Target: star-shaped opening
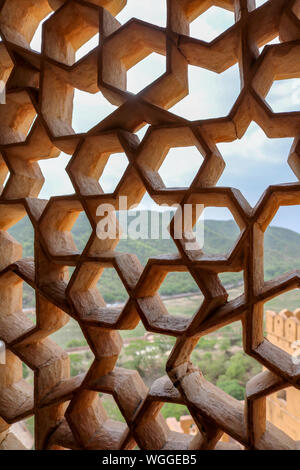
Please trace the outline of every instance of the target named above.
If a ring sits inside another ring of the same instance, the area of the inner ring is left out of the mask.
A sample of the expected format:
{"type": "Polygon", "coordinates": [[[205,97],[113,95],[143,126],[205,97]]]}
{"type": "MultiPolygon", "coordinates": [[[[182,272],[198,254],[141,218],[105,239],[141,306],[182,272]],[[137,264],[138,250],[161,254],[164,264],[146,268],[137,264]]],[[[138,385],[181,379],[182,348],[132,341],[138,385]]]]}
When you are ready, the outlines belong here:
{"type": "Polygon", "coordinates": [[[265,133],[256,123],[252,122],[242,138],[228,143],[219,143],[217,146],[226,163],[224,171],[218,182],[218,186],[230,186],[239,189],[247,199],[250,204],[254,205],[262,195],[267,185],[273,185],[282,182],[289,183],[297,180],[295,175],[289,166],[287,160],[293,140],[290,138],[268,138],[265,133]],[[243,162],[243,165],[237,165],[238,160],[243,162]],[[247,172],[244,171],[246,166],[247,172]]]}

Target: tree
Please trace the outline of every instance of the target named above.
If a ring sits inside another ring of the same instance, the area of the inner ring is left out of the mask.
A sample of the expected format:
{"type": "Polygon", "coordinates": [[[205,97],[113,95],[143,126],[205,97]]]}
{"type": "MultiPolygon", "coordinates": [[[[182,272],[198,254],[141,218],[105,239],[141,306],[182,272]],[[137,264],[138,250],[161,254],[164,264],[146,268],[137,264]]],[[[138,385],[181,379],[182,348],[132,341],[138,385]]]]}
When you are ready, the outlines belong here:
{"type": "Polygon", "coordinates": [[[244,387],[240,385],[240,383],[235,379],[230,379],[224,375],[219,378],[217,382],[217,386],[230,395],[238,400],[243,400],[244,398],[244,387]]]}

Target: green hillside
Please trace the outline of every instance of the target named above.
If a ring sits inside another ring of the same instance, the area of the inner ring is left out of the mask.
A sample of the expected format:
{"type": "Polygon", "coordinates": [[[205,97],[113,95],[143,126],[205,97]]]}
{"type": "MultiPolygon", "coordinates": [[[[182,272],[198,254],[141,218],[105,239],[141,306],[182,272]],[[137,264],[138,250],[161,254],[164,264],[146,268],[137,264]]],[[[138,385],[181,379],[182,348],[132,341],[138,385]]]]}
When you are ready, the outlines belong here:
{"type": "MultiPolygon", "coordinates": [[[[270,227],[267,231],[265,237],[265,275],[267,279],[280,275],[287,271],[295,269],[300,266],[300,234],[280,227],[270,227]]],[[[209,254],[220,253],[225,253],[231,248],[239,233],[239,229],[233,220],[224,221],[206,220],[204,235],[204,251],[209,254]]],[[[118,246],[118,251],[136,254],[144,266],[150,257],[168,253],[176,253],[176,246],[172,240],[143,240],[121,240],[118,246]]],[[[98,286],[100,291],[108,303],[125,302],[127,294],[115,271],[111,269],[105,269],[98,286]]],[[[187,273],[171,273],[167,277],[160,290],[162,295],[171,295],[184,293],[199,292],[198,288],[192,277],[187,273]]],[[[27,216],[9,230],[10,234],[23,244],[23,257],[33,256],[33,229],[27,216]]],[[[74,239],[79,250],[83,249],[89,237],[91,229],[85,215],[81,214],[72,231],[74,239]]],[[[241,273],[225,273],[220,276],[224,284],[238,284],[242,279],[241,273]]],[[[28,307],[33,305],[33,294],[26,285],[23,305],[28,307]]],[[[159,215],[161,226],[161,213],[159,215]]],[[[150,217],[150,211],[147,216],[150,217]]]]}

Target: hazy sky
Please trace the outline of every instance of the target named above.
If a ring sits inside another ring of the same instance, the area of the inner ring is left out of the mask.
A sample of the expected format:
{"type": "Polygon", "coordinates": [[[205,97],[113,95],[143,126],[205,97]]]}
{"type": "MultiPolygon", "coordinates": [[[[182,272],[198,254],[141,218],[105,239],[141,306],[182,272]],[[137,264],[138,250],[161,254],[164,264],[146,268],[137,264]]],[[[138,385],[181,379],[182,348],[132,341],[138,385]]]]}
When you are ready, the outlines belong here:
{"type": "MultiPolygon", "coordinates": [[[[255,204],[267,186],[271,184],[297,181],[286,162],[293,139],[268,139],[260,128],[253,122],[243,138],[232,143],[219,144],[218,147],[226,163],[226,167],[218,185],[235,187],[241,190],[252,206],[255,204]]],[[[194,66],[189,66],[189,82],[190,94],[169,110],[189,120],[194,120],[224,116],[228,114],[240,90],[238,65],[220,75],[194,66]]],[[[201,157],[195,148],[172,149],[160,171],[167,186],[184,186],[189,185],[201,163],[201,157]]],[[[73,125],[75,132],[85,132],[95,125],[117,108],[108,103],[100,93],[93,95],[76,90],[74,104],[73,125]]],[[[75,192],[64,169],[70,157],[62,153],[58,159],[40,161],[40,165],[46,177],[46,181],[40,196],[46,198],[55,195],[75,192]]],[[[216,7],[212,7],[191,24],[191,35],[200,39],[209,41],[233,24],[234,18],[232,13],[216,7]]],[[[165,0],[127,0],[127,5],[117,17],[122,24],[128,21],[132,16],[162,26],[166,23],[165,0]]],[[[276,81],[267,97],[268,102],[274,111],[300,111],[300,79],[276,81]]],[[[153,54],[128,72],[128,89],[132,92],[137,92],[162,74],[165,69],[165,57],[153,54]]],[[[111,155],[108,167],[100,180],[106,192],[113,190],[116,184],[126,167],[126,158],[122,155],[111,155]]],[[[283,226],[300,232],[300,207],[281,208],[272,224],[283,226]]],[[[228,219],[231,215],[221,209],[208,210],[206,216],[210,218],[228,219]]],[[[78,59],[98,44],[99,37],[95,37],[76,54],[78,59]]],[[[33,49],[40,50],[41,27],[31,43],[33,49]]],[[[147,195],[142,202],[144,208],[156,207],[147,195]]],[[[146,128],[138,134],[142,138],[146,128]]],[[[266,1],[257,1],[258,7],[266,1]]]]}

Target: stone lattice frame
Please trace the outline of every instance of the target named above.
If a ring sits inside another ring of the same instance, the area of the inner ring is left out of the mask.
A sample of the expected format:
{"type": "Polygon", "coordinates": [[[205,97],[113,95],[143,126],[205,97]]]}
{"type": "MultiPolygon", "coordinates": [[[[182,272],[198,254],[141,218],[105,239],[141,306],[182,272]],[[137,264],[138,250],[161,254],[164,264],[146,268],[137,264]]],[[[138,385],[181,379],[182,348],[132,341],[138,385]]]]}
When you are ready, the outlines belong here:
{"type": "Polygon", "coordinates": [[[271,0],[256,9],[254,0],[167,0],[167,27],[163,28],[134,19],[121,26],[114,16],[126,5],[126,0],[0,0],[0,78],[7,84],[6,105],[0,105],[0,181],[4,184],[0,202],[0,337],[7,346],[7,364],[0,366],[0,442],[5,438],[10,425],[35,414],[35,449],[133,449],[136,444],[142,449],[210,449],[231,447],[219,441],[224,431],[248,449],[296,449],[300,445],[265,420],[266,396],[289,385],[300,389],[300,366],[293,363],[289,355],[266,340],[263,335],[263,304],[270,299],[300,286],[300,272],[296,271],[270,281],[264,282],[263,259],[264,233],[280,206],[300,204],[300,183],[276,185],[268,188],[254,209],[237,189],[215,187],[226,165],[215,144],[241,138],[254,120],[270,138],[295,137],[287,162],[300,180],[300,113],[273,113],[264,100],[274,80],[300,77],[300,0],[271,0]],[[134,254],[119,253],[116,248],[119,240],[101,241],[96,235],[96,207],[103,202],[112,203],[117,211],[119,196],[128,196],[130,203],[138,203],[147,191],[156,203],[198,203],[229,208],[240,229],[240,236],[228,255],[208,256],[200,250],[188,251],[185,239],[175,240],[179,253],[149,260],[144,269],[134,254]],[[190,361],[190,355],[200,337],[236,320],[242,322],[244,351],[265,366],[264,371],[249,381],[244,402],[239,402],[205,380],[201,373],[190,361]],[[242,90],[228,117],[191,122],[168,112],[169,108],[188,94],[188,63],[220,73],[239,62],[242,90]],[[137,372],[114,367],[123,344],[118,330],[134,329],[140,320],[148,331],[176,337],[176,343],[167,361],[166,374],[147,388],[137,372]],[[191,320],[169,316],[157,292],[167,272],[189,271],[204,294],[205,301],[191,320]],[[166,188],[158,172],[169,148],[196,145],[203,157],[203,163],[189,188],[166,188]],[[68,354],[47,337],[66,324],[70,316],[77,321],[94,355],[94,361],[87,374],[71,378],[68,354]],[[74,88],[94,93],[100,90],[109,102],[119,107],[86,134],[75,134],[71,126],[74,88]],[[44,181],[38,161],[57,157],[61,151],[74,155],[66,169],[76,192],[72,195],[42,200],[38,197],[44,181]],[[189,23],[213,5],[235,12],[235,24],[210,43],[189,37],[189,23]],[[166,55],[166,72],[137,95],[126,92],[126,71],[153,51],[166,55]],[[95,286],[104,267],[114,267],[130,296],[123,310],[107,307],[95,286]],[[200,431],[195,437],[170,431],[159,411],[165,402],[186,404],[200,431]],[[114,193],[105,194],[98,182],[110,154],[125,151],[129,164],[114,193]],[[35,230],[35,259],[22,259],[22,248],[6,231],[27,214],[35,230]],[[227,271],[244,271],[245,293],[231,302],[217,275],[227,271]],[[72,238],[71,229],[81,211],[88,215],[92,234],[83,252],[79,253],[72,238]],[[22,282],[29,284],[36,292],[36,325],[32,324],[22,311],[22,282]],[[127,423],[111,421],[106,415],[98,392],[112,394],[127,423]],[[30,50],[30,42],[39,24],[54,9],[54,14],[43,24],[42,54],[30,50]],[[101,44],[80,60],[75,61],[75,52],[99,31],[101,44]],[[34,387],[22,379],[22,361],[34,371],[34,387]],[[146,123],[151,125],[141,143],[134,133],[146,123]],[[281,43],[257,50],[279,35],[281,43]],[[69,280],[68,266],[76,267],[69,280]]]}

